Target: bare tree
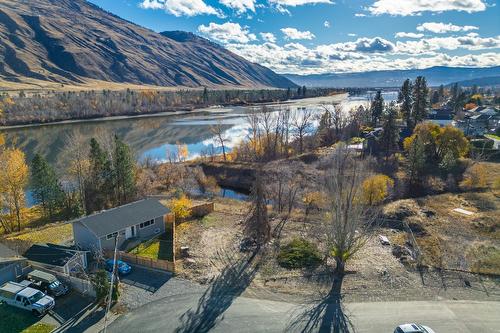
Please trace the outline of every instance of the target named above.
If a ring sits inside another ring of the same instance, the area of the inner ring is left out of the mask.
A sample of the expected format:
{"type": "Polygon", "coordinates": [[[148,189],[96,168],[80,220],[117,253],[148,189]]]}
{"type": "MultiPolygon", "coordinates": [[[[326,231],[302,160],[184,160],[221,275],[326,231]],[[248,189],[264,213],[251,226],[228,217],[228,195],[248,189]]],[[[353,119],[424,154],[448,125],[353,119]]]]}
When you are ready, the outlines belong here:
{"type": "Polygon", "coordinates": [[[69,170],[67,170],[70,177],[76,180],[80,203],[82,208],[85,209],[85,184],[89,174],[89,168],[90,166],[88,158],[89,154],[89,144],[87,139],[80,131],[76,131],[66,137],[65,142],[64,152],[66,159],[70,162],[69,170]]]}
{"type": "Polygon", "coordinates": [[[210,129],[212,133],[216,138],[222,149],[224,161],[227,161],[226,152],[226,148],[225,144],[227,140],[226,136],[225,135],[225,131],[223,128],[222,124],[219,120],[216,125],[210,127],[210,129]]]}
{"type": "Polygon", "coordinates": [[[328,251],[336,262],[335,275],[337,290],[340,293],[346,262],[364,246],[371,234],[370,230],[375,220],[375,215],[370,208],[362,204],[358,199],[361,189],[361,184],[365,177],[365,163],[355,157],[345,144],[339,144],[334,151],[331,160],[331,166],[325,173],[325,186],[327,201],[327,211],[325,222],[328,251]]]}
{"type": "Polygon", "coordinates": [[[252,190],[252,203],[250,213],[246,221],[245,230],[247,236],[256,241],[258,245],[264,245],[270,238],[270,225],[267,212],[267,203],[265,187],[263,183],[262,169],[256,172],[256,178],[252,190]]]}
{"type": "Polygon", "coordinates": [[[299,153],[303,152],[304,141],[304,137],[308,134],[312,127],[312,110],[307,109],[302,112],[295,112],[292,118],[292,125],[295,131],[295,134],[299,141],[299,153]]]}

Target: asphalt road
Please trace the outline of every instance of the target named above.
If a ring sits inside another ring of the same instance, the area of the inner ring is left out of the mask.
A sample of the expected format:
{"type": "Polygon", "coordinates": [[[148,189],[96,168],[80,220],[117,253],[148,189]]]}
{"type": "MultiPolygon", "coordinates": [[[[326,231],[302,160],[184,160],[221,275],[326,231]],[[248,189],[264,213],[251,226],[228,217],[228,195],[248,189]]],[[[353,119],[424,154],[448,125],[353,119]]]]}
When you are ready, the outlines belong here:
{"type": "MultiPolygon", "coordinates": [[[[326,323],[332,322],[338,312],[338,307],[327,302],[320,312],[315,305],[299,305],[288,303],[222,295],[213,292],[204,294],[196,293],[172,296],[149,303],[122,316],[112,323],[108,330],[110,332],[210,332],[299,332],[304,331],[313,332],[328,331],[326,323]]],[[[439,333],[480,332],[500,332],[500,302],[450,301],[418,301],[412,302],[350,303],[343,307],[343,314],[352,324],[357,332],[392,332],[397,325],[402,323],[415,322],[429,326],[439,333]]]]}

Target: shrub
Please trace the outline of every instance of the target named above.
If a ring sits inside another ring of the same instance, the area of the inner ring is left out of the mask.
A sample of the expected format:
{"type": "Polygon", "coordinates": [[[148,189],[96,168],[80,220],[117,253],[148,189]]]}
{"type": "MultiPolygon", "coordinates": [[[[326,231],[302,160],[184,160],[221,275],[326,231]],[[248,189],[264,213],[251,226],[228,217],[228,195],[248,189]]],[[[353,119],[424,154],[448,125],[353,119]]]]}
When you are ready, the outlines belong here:
{"type": "Polygon", "coordinates": [[[286,245],[280,248],[280,252],[278,256],[278,261],[281,266],[289,269],[309,267],[313,267],[318,265],[321,261],[321,256],[317,246],[313,244],[306,240],[302,239],[296,238],[286,245]]]}
{"type": "Polygon", "coordinates": [[[170,201],[169,207],[171,210],[175,215],[176,219],[183,219],[188,218],[191,214],[191,209],[192,203],[190,199],[184,194],[177,199],[174,199],[170,201]]]}
{"type": "Polygon", "coordinates": [[[388,195],[390,190],[394,185],[394,181],[389,177],[385,175],[381,174],[377,174],[370,177],[365,180],[362,185],[361,202],[367,205],[375,205],[383,201],[388,195]]]}
{"type": "Polygon", "coordinates": [[[464,179],[461,184],[464,187],[468,189],[483,188],[487,185],[487,174],[486,170],[484,166],[480,164],[475,164],[466,170],[464,179]]]}

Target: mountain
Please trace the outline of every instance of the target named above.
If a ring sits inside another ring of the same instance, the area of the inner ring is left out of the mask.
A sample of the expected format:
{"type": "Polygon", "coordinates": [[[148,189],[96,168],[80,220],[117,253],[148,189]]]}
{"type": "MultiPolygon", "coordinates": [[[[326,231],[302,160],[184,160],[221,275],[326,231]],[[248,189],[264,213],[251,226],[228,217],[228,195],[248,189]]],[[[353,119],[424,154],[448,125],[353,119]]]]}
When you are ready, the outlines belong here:
{"type": "Polygon", "coordinates": [[[157,33],[120,18],[84,0],[0,0],[0,81],[36,83],[53,82],[65,84],[85,84],[94,80],[119,83],[143,84],[159,86],[210,87],[276,87],[283,88],[295,86],[291,81],[263,66],[252,63],[214,43],[189,33],[181,32],[173,32],[157,33]]]}
{"type": "Polygon", "coordinates": [[[495,76],[493,77],[484,77],[475,79],[460,81],[452,83],[453,84],[458,84],[459,86],[466,87],[471,87],[475,85],[481,87],[499,87],[500,85],[500,76],[495,76]]]}
{"type": "Polygon", "coordinates": [[[500,66],[488,68],[478,68],[444,67],[440,66],[438,67],[432,67],[424,69],[404,70],[396,70],[376,71],[356,73],[339,73],[325,74],[303,75],[285,74],[286,77],[299,85],[319,87],[399,87],[406,78],[414,79],[418,76],[425,76],[429,85],[434,86],[445,85],[457,81],[468,80],[485,77],[500,76],[500,66]]]}

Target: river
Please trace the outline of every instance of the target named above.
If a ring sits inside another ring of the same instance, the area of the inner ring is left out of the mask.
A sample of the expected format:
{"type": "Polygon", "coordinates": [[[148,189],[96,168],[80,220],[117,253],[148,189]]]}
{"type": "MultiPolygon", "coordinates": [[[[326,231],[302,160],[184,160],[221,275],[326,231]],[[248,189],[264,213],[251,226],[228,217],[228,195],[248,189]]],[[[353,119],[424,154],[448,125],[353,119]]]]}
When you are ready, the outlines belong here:
{"type": "MultiPolygon", "coordinates": [[[[39,153],[58,169],[62,171],[68,164],[64,153],[66,137],[78,131],[89,139],[101,133],[114,133],[123,139],[132,149],[139,160],[150,158],[157,161],[164,161],[177,153],[177,144],[185,144],[188,148],[188,159],[192,159],[206,152],[212,151],[220,152],[209,128],[218,123],[222,123],[227,141],[227,146],[229,150],[248,136],[247,115],[261,111],[260,105],[251,107],[231,107],[202,109],[188,113],[176,115],[168,114],[159,114],[143,117],[111,119],[101,119],[88,121],[21,127],[1,130],[5,137],[7,144],[14,144],[25,152],[28,160],[31,160],[35,153],[39,153]]],[[[357,96],[337,95],[333,96],[298,100],[280,104],[268,105],[273,111],[278,112],[280,108],[289,108],[294,113],[309,108],[315,115],[323,112],[322,104],[338,103],[346,110],[369,103],[370,95],[357,96]]],[[[388,100],[395,98],[395,92],[388,92],[383,95],[388,100]]]]}

